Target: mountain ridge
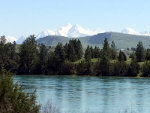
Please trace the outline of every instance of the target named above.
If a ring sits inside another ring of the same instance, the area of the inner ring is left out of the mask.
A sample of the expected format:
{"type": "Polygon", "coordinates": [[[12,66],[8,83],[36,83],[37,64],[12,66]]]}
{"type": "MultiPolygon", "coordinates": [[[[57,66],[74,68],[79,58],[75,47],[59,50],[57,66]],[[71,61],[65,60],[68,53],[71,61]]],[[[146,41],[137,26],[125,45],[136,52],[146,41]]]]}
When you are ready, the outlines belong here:
{"type": "MultiPolygon", "coordinates": [[[[115,42],[118,49],[135,48],[137,44],[139,41],[143,42],[144,47],[148,48],[150,44],[150,36],[145,36],[129,34],[114,32],[107,32],[103,33],[100,33],[96,35],[83,37],[78,38],[76,38],[80,40],[84,48],[88,46],[88,45],[93,46],[103,47],[102,46],[105,38],[107,38],[110,44],[113,40],[115,42]]],[[[37,40],[37,43],[42,43],[49,46],[55,46],[59,43],[63,43],[64,44],[68,42],[69,42],[70,39],[74,39],[73,38],[69,38],[61,36],[46,36],[48,37],[41,38],[37,40]]]]}

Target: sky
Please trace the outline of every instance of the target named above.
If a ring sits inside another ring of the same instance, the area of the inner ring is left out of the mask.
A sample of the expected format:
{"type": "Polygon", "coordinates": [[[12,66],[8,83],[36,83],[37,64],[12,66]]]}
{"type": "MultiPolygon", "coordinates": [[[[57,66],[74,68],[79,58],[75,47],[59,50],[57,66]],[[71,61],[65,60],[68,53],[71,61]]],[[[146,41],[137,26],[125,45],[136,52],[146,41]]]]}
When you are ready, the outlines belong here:
{"type": "Polygon", "coordinates": [[[92,29],[96,29],[98,28],[103,29],[109,31],[121,31],[123,28],[128,27],[135,29],[137,31],[150,31],[150,0],[0,0],[0,35],[8,35],[16,37],[19,37],[23,35],[35,34],[47,29],[56,29],[69,23],[74,24],[78,24],[85,28],[92,29]]]}

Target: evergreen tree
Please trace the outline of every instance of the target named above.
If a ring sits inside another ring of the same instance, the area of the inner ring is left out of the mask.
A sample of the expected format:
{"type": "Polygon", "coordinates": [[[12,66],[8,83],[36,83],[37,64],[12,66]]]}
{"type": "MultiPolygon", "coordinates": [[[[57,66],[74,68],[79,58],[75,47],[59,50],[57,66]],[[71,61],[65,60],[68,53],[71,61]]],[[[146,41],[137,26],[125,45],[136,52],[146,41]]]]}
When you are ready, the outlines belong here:
{"type": "Polygon", "coordinates": [[[109,74],[109,60],[107,56],[108,55],[103,54],[99,64],[99,70],[98,71],[99,75],[106,76],[110,75],[109,74]]]}
{"type": "Polygon", "coordinates": [[[142,42],[140,42],[137,44],[136,53],[135,51],[136,57],[138,62],[140,62],[144,61],[145,55],[145,54],[142,42]]]}
{"type": "Polygon", "coordinates": [[[39,72],[39,74],[45,74],[49,71],[47,69],[48,55],[48,50],[46,46],[42,44],[40,45],[39,46],[39,50],[40,48],[39,55],[38,68],[37,72],[39,72]]]}
{"type": "Polygon", "coordinates": [[[18,74],[33,74],[35,73],[38,59],[38,53],[37,44],[35,40],[35,36],[33,35],[32,35],[28,37],[23,43],[20,48],[19,54],[20,56],[20,63],[19,61],[20,65],[18,70],[18,74]]]}
{"type": "Polygon", "coordinates": [[[147,49],[146,54],[146,60],[150,60],[150,49],[147,49]]]}
{"type": "Polygon", "coordinates": [[[126,61],[118,61],[120,62],[116,62],[114,65],[114,75],[117,76],[128,76],[128,68],[129,66],[124,62],[126,61]]]}
{"type": "Polygon", "coordinates": [[[101,55],[100,50],[99,48],[95,46],[94,50],[92,51],[94,51],[93,55],[94,53],[94,58],[100,58],[100,53],[101,55]]]}
{"type": "Polygon", "coordinates": [[[77,60],[81,59],[83,55],[82,45],[79,39],[76,41],[75,47],[76,45],[76,50],[77,60]]]}
{"type": "Polygon", "coordinates": [[[105,56],[109,58],[108,59],[110,58],[111,54],[110,48],[109,45],[107,38],[105,38],[103,46],[103,54],[107,55],[105,56]]]}
{"type": "Polygon", "coordinates": [[[143,64],[142,75],[144,77],[150,77],[150,62],[148,61],[147,61],[143,64]]]}
{"type": "Polygon", "coordinates": [[[5,35],[4,37],[3,35],[0,39],[1,39],[0,46],[0,71],[3,67],[4,68],[14,73],[16,73],[18,66],[18,60],[19,58],[17,53],[16,52],[16,45],[15,41],[14,43],[6,43],[5,35]]]}
{"type": "Polygon", "coordinates": [[[92,57],[92,55],[90,47],[88,46],[85,52],[85,53],[84,57],[86,61],[90,61],[92,57]]]}
{"type": "Polygon", "coordinates": [[[58,71],[60,63],[56,57],[55,58],[55,53],[51,51],[48,55],[48,61],[47,66],[48,74],[50,75],[54,75],[58,73],[58,71]]]}
{"type": "Polygon", "coordinates": [[[60,62],[61,63],[65,61],[65,54],[66,56],[64,48],[61,43],[58,43],[58,44],[55,49],[54,52],[56,59],[57,57],[58,62],[60,62]]]}
{"type": "Polygon", "coordinates": [[[94,50],[92,46],[90,48],[91,54],[91,58],[94,58],[94,50]]]}
{"type": "Polygon", "coordinates": [[[111,48],[111,57],[112,59],[116,59],[117,55],[116,47],[114,41],[112,41],[111,48]]]}
{"type": "Polygon", "coordinates": [[[81,61],[81,62],[77,64],[76,69],[77,75],[85,75],[86,68],[85,61],[81,61]]]}
{"type": "Polygon", "coordinates": [[[120,50],[118,58],[118,61],[126,61],[127,59],[125,53],[120,50]]]}
{"type": "Polygon", "coordinates": [[[138,75],[140,67],[136,60],[136,58],[137,57],[133,56],[132,60],[129,66],[128,73],[129,76],[133,76],[136,77],[138,75]]]}

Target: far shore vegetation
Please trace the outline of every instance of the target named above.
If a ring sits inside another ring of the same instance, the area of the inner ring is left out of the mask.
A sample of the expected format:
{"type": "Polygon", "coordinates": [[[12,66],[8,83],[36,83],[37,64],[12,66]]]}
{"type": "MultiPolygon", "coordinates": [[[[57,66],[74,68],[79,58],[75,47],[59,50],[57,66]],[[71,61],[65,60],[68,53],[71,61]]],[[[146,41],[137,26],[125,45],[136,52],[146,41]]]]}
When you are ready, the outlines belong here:
{"type": "Polygon", "coordinates": [[[6,43],[6,39],[4,35],[0,37],[0,70],[6,69],[8,71],[16,75],[79,75],[102,76],[112,76],[135,77],[150,77],[150,48],[144,48],[142,42],[138,43],[136,48],[132,48],[132,51],[128,52],[124,50],[119,49],[115,46],[115,42],[113,41],[109,43],[106,37],[102,48],[97,47],[87,46],[87,48],[83,49],[80,40],[74,38],[64,45],[59,42],[55,48],[41,44],[37,44],[35,35],[30,35],[21,45],[17,45],[16,42],[12,43],[6,43]]]}

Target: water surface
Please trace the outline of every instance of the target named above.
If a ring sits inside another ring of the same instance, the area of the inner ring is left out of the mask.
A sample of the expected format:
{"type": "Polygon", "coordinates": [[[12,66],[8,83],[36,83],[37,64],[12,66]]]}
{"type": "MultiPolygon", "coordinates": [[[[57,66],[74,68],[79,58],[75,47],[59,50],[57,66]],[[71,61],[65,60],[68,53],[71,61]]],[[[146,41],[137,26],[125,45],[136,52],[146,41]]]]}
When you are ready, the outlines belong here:
{"type": "Polygon", "coordinates": [[[87,111],[93,113],[124,113],[125,110],[131,111],[138,113],[150,113],[150,79],[148,78],[130,78],[108,77],[90,77],[62,76],[46,76],[42,75],[38,76],[27,76],[23,75],[25,76],[15,76],[14,79],[15,83],[17,80],[22,86],[25,90],[27,92],[33,91],[34,88],[38,89],[37,90],[37,102],[43,105],[50,101],[58,108],[61,113],[83,113],[87,111]]]}

